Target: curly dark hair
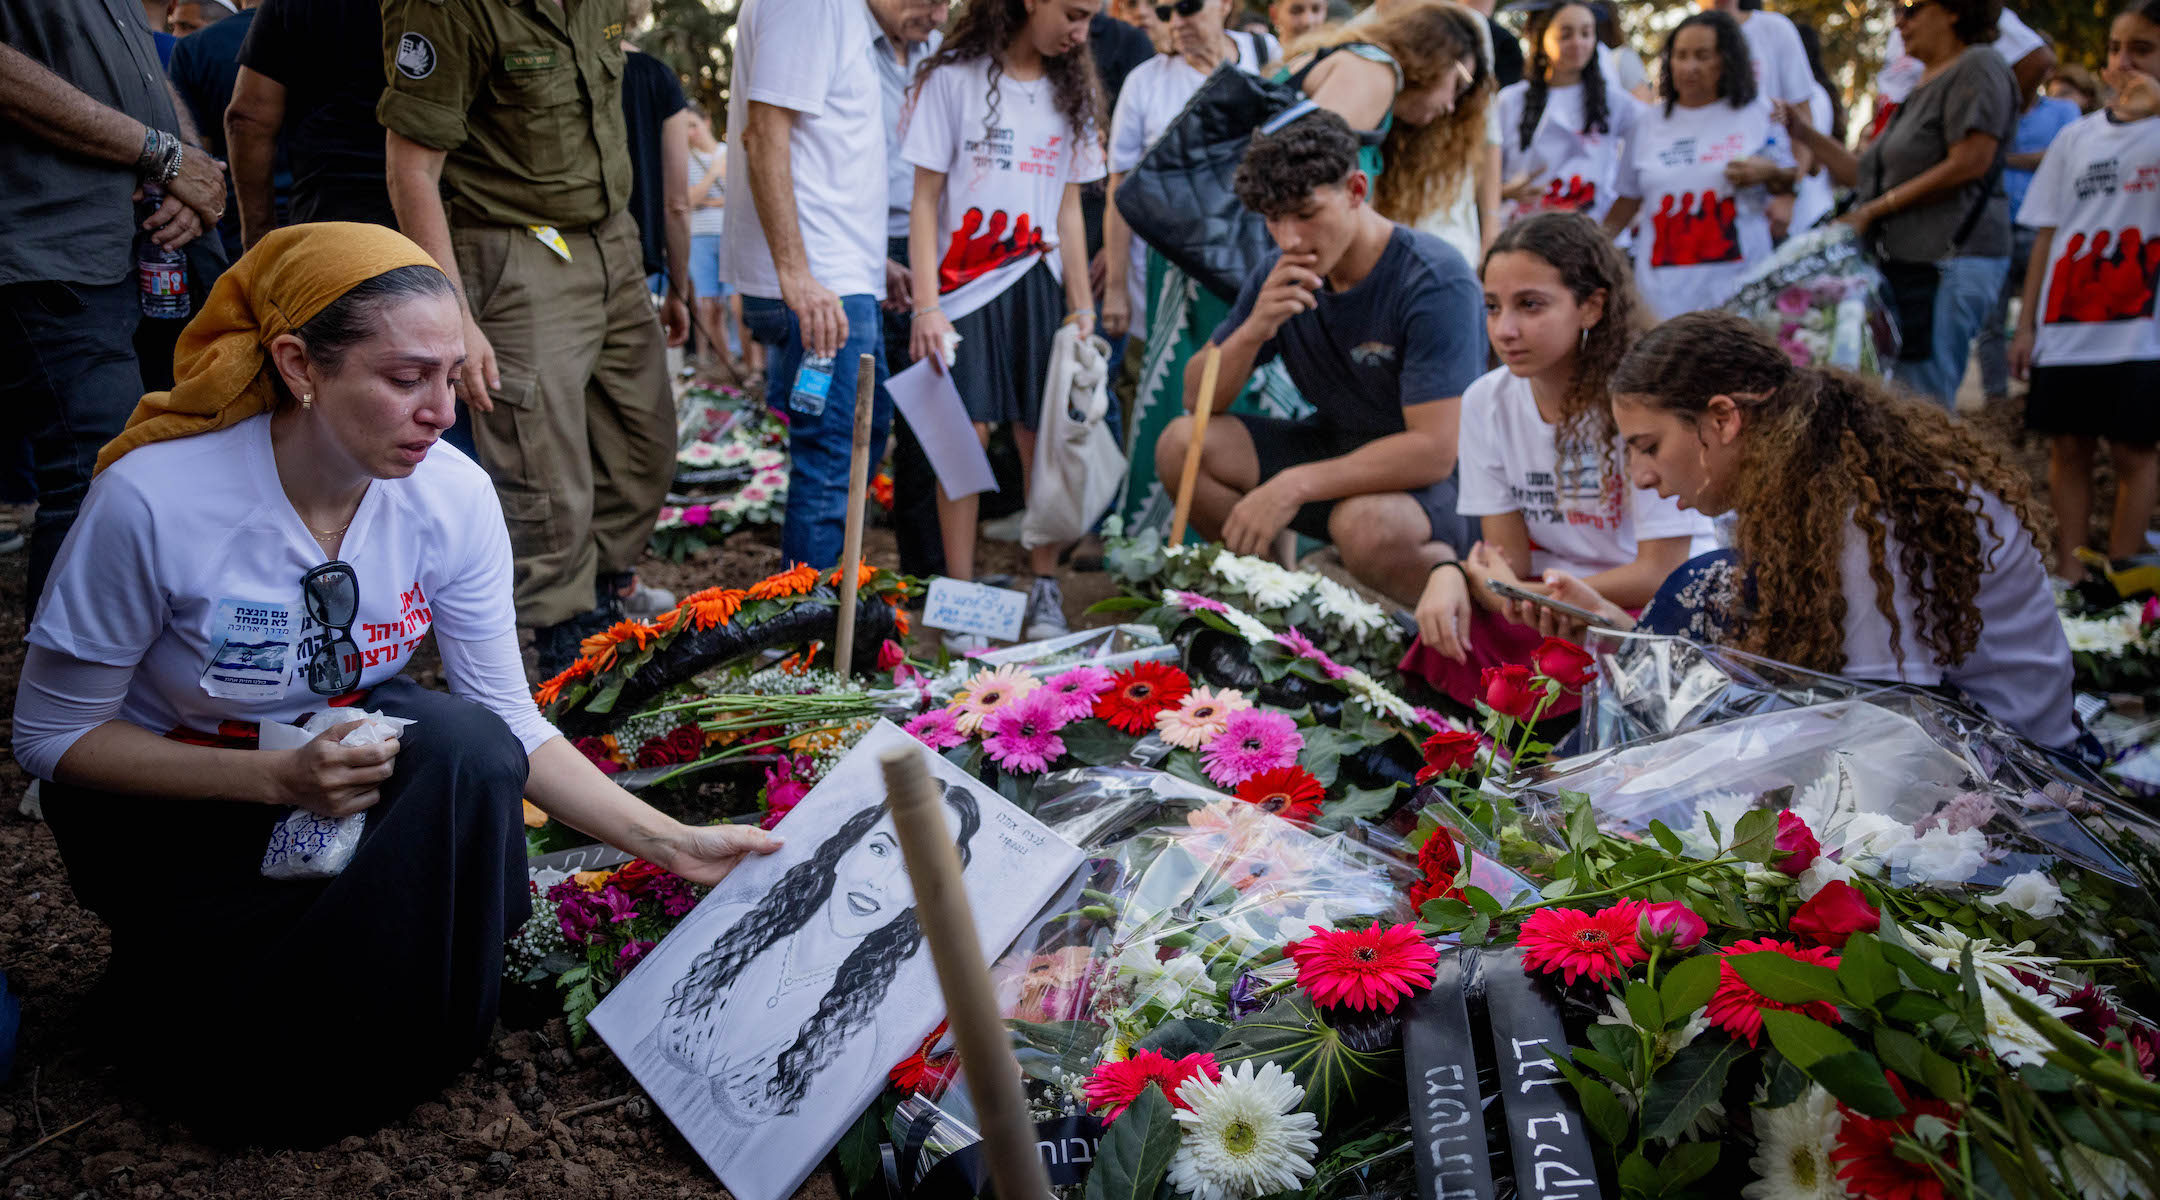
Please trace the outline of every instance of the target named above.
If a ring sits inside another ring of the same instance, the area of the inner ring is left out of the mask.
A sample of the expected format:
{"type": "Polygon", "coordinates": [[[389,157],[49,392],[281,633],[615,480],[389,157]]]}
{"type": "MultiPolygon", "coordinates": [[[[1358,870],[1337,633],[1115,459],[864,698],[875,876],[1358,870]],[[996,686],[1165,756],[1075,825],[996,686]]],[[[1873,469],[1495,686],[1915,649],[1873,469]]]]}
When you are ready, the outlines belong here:
{"type": "MultiPolygon", "coordinates": [[[[1022,0],[969,0],[956,16],[940,48],[920,65],[910,88],[911,97],[934,70],[943,65],[989,58],[986,130],[996,127],[999,116],[1002,55],[1027,24],[1030,18],[1022,0]]],[[[1100,140],[1106,125],[1096,71],[1089,44],[1085,40],[1072,53],[1043,59],[1044,70],[1052,83],[1054,103],[1076,139],[1093,138],[1100,140]]]]}
{"type": "Polygon", "coordinates": [[[1360,142],[1340,115],[1326,109],[1316,109],[1271,132],[1255,132],[1234,175],[1233,188],[1239,200],[1248,209],[1272,220],[1294,213],[1318,187],[1343,184],[1356,169],[1360,142]]]}
{"type": "Polygon", "coordinates": [[[1690,28],[1707,26],[1713,30],[1721,69],[1717,95],[1736,109],[1745,108],[1757,98],[1757,88],[1750,50],[1738,22],[1729,14],[1714,9],[1691,14],[1678,24],[1668,36],[1661,50],[1659,92],[1667,115],[1671,114],[1677,98],[1672,76],[1672,55],[1680,33],[1690,28]]]}
{"type": "Polygon", "coordinates": [[[1537,214],[1510,224],[1499,233],[1484,262],[1505,251],[1531,254],[1553,266],[1578,304],[1600,291],[1604,292],[1603,316],[1587,333],[1574,356],[1575,377],[1562,401],[1562,415],[1554,433],[1560,466],[1598,459],[1601,488],[1613,486],[1621,475],[1615,449],[1620,437],[1608,402],[1610,378],[1629,349],[1652,325],[1651,314],[1635,288],[1628,259],[1595,221],[1581,213],[1556,211],[1537,214]]]}
{"type": "MultiPolygon", "coordinates": [[[[1579,8],[1590,14],[1595,22],[1599,15],[1597,9],[1585,0],[1565,0],[1551,8],[1542,10],[1530,17],[1524,37],[1532,47],[1531,59],[1524,75],[1526,91],[1519,129],[1520,147],[1525,150],[1530,147],[1547,104],[1550,86],[1549,79],[1553,64],[1544,47],[1545,34],[1560,14],[1570,8],[1579,8]]],[[[1598,53],[1594,50],[1580,75],[1583,96],[1583,133],[1610,133],[1607,97],[1598,53]]]]}
{"type": "Polygon", "coordinates": [[[1953,35],[1966,46],[1992,44],[1999,36],[1998,23],[2002,8],[2001,0],[1931,0],[1951,15],[1953,35]]]}
{"type": "Polygon", "coordinates": [[[1866,541],[1877,609],[1888,622],[1901,668],[1905,657],[1887,544],[1896,538],[1899,573],[1909,582],[1919,624],[1916,635],[1939,666],[1955,666],[1973,651],[1983,630],[1976,595],[1992,558],[2007,547],[2008,537],[1979,511],[1980,493],[1992,493],[2015,516],[2044,555],[2044,537],[2026,477],[1993,444],[1934,404],[1892,393],[1882,383],[1844,371],[1795,367],[1769,335],[1737,315],[1705,310],[1675,317],[1645,335],[1609,380],[1612,393],[1695,422],[1714,396],[1727,396],[1746,414],[1746,432],[1735,471],[1736,554],[1745,577],[1765,581],[1740,619],[1739,648],[1821,672],[1838,673],[1846,663],[1842,632],[1847,611],[1838,568],[1849,526],[1857,525],[1866,541]]]}
{"type": "MultiPolygon", "coordinates": [[[[874,804],[855,813],[806,860],[787,871],[769,893],[696,957],[672,990],[665,1009],[679,1018],[701,1014],[725,995],[738,975],[765,950],[800,930],[832,896],[838,862],[886,815],[883,806],[874,804]]],[[[846,956],[816,1010],[803,1022],[793,1043],[780,1054],[766,1093],[781,1113],[793,1112],[806,1093],[810,1081],[845,1039],[873,1017],[900,965],[917,951],[922,937],[913,906],[867,936],[846,956]]],[[[971,860],[971,840],[982,824],[979,807],[966,787],[946,785],[943,798],[960,819],[955,843],[963,866],[971,860]]]]}

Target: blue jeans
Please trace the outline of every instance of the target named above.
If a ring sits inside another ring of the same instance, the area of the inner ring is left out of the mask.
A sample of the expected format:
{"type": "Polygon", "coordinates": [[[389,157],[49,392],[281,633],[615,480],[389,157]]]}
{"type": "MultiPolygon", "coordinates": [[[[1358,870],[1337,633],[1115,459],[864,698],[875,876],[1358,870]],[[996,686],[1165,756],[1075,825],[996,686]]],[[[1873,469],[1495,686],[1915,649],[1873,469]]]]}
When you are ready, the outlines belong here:
{"type": "Polygon", "coordinates": [[[2013,252],[2008,272],[1995,304],[1981,330],[1975,352],[1979,359],[1983,394],[1988,397],[2006,396],[2008,389],[2007,347],[2011,339],[2006,327],[2009,301],[2022,293],[2031,252],[2037,239],[2037,229],[2017,224],[2013,229],[2013,252]]]}
{"type": "Polygon", "coordinates": [[[841,297],[847,324],[847,341],[835,357],[833,384],[823,411],[813,416],[792,410],[787,404],[805,350],[796,316],[780,300],[744,296],[743,317],[754,338],[771,348],[767,364],[767,403],[790,424],[790,473],[781,551],[787,564],[807,563],[824,570],[836,566],[843,549],[853,429],[853,383],[860,354],[874,356],[876,383],[870,461],[874,467],[882,458],[893,409],[884,384],[887,375],[878,298],[858,293],[841,297]]]}
{"type": "Polygon", "coordinates": [[[1954,409],[1957,390],[1963,379],[1973,342],[1992,313],[2010,267],[2010,258],[1955,256],[1938,263],[1942,275],[1933,310],[1932,354],[1926,361],[1900,362],[1892,373],[1895,381],[1910,391],[1936,400],[1947,408],[1954,409]]]}

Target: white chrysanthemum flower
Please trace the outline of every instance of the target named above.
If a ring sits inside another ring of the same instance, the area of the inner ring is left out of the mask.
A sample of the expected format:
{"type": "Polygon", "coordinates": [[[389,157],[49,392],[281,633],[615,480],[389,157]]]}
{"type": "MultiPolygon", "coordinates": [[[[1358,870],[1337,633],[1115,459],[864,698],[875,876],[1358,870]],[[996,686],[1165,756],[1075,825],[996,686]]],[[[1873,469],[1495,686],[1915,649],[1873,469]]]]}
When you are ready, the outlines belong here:
{"type": "Polygon", "coordinates": [[[2134,1176],[2128,1163],[2074,1142],[2065,1147],[2059,1161],[2082,1200],[2124,1200],[2136,1194],[2134,1176]]]}
{"type": "Polygon", "coordinates": [[[1797,878],[1797,895],[1802,902],[1812,899],[1832,882],[1850,882],[1855,874],[1852,868],[1826,854],[1820,854],[1797,878]]]}
{"type": "Polygon", "coordinates": [[[1362,670],[1351,669],[1339,681],[1350,690],[1354,702],[1373,715],[1391,717],[1399,721],[1413,724],[1417,722],[1416,710],[1404,700],[1384,687],[1362,670]]]}
{"type": "Polygon", "coordinates": [[[1262,561],[1251,572],[1245,587],[1253,602],[1260,608],[1274,610],[1288,609],[1308,593],[1312,585],[1312,577],[1285,569],[1275,564],[1262,561]]]}
{"type": "Polygon", "coordinates": [[[2062,616],[2061,623],[2071,650],[2105,654],[2119,653],[2137,642],[2141,631],[2140,612],[2135,606],[2125,605],[2096,617],[2062,616]]]}
{"type": "Polygon", "coordinates": [[[1938,825],[1926,833],[1890,847],[1884,858],[1893,869],[1902,868],[1912,883],[1960,884],[1968,881],[1985,863],[1986,837],[1979,829],[1965,829],[1954,833],[1938,825]]]}
{"type": "Polygon", "coordinates": [[[1274,631],[1256,618],[1233,606],[1226,606],[1223,615],[1249,645],[1260,645],[1274,641],[1274,631]]]}
{"type": "Polygon", "coordinates": [[[1315,603],[1318,611],[1354,636],[1360,636],[1380,630],[1387,622],[1386,613],[1377,605],[1365,600],[1349,589],[1326,576],[1317,576],[1313,585],[1315,603]]]}
{"type": "Polygon", "coordinates": [[[1839,857],[1845,864],[1856,869],[1866,869],[1886,857],[1891,850],[1911,839],[1912,833],[1909,825],[1883,813],[1858,811],[1851,814],[1842,826],[1835,829],[1833,835],[1839,857]]]}
{"type": "Polygon", "coordinates": [[[2025,941],[2006,947],[1987,939],[1970,937],[1954,926],[1946,924],[1941,926],[1913,925],[1904,930],[1914,951],[1936,968],[1954,973],[1960,969],[1961,956],[1966,946],[1971,946],[1976,974],[2005,983],[2016,984],[2013,969],[2053,980],[2052,969],[2059,959],[2033,953],[2034,943],[2025,941]]]}
{"type": "Polygon", "coordinates": [[[2015,1011],[2005,994],[2013,992],[2039,1006],[2044,1012],[2057,1017],[2075,1015],[2077,1009],[2057,1004],[2053,998],[2009,979],[1996,979],[1991,975],[1982,983],[1985,1028],[1990,1049],[2006,1064],[2013,1067],[2044,1064],[2052,1046],[2043,1035],[2015,1011]]]}
{"type": "Polygon", "coordinates": [[[1177,1099],[1186,1107],[1172,1113],[1181,1126],[1180,1144],[1168,1170],[1171,1184],[1199,1200],[1241,1200],[1293,1189],[1314,1173],[1318,1120],[1313,1114],[1297,1110],[1305,1092],[1278,1064],[1244,1062],[1223,1073],[1219,1082],[1196,1076],[1178,1089],[1177,1099]]]}
{"type": "Polygon", "coordinates": [[[2053,917],[2062,911],[2062,892],[2043,871],[2033,870],[2011,877],[1997,894],[1979,897],[1978,903],[1992,907],[2006,907],[2032,918],[2053,917]]]}
{"type": "Polygon", "coordinates": [[[1748,1164],[1757,1177],[1740,1191],[1745,1200],[1843,1200],[1846,1194],[1829,1154],[1835,1147],[1842,1119],[1836,1099],[1819,1086],[1811,1085],[1798,1101],[1777,1109],[1755,1109],[1756,1152],[1748,1164]]]}
{"type": "Polygon", "coordinates": [[[1225,550],[1217,554],[1209,566],[1210,573],[1241,590],[1250,591],[1255,568],[1266,565],[1261,560],[1239,555],[1225,550]]]}

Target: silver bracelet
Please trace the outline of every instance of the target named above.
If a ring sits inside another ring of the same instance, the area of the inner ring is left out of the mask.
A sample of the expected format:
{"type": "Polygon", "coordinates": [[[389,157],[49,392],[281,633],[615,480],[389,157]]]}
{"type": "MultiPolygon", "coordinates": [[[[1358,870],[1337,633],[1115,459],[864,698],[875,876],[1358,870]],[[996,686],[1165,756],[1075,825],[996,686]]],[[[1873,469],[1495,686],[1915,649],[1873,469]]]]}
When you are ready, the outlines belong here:
{"type": "Polygon", "coordinates": [[[162,184],[168,184],[180,174],[185,154],[185,147],[176,136],[166,134],[169,156],[161,166],[158,180],[162,184]]]}

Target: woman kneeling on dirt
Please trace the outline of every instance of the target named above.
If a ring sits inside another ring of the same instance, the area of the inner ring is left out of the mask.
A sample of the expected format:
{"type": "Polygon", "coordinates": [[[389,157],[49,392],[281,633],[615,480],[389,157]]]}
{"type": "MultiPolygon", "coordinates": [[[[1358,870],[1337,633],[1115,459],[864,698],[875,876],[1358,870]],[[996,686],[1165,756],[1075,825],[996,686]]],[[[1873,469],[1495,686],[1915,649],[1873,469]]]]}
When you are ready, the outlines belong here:
{"type": "Polygon", "coordinates": [[[512,548],[489,475],[438,437],[453,423],[453,393],[465,356],[459,303],[447,278],[412,241],[375,225],[318,223],[274,232],[228,271],[179,340],[175,390],[147,396],[112,444],[54,567],[31,629],[14,717],[14,753],[46,785],[43,804],[77,896],[113,929],[103,1017],[120,1062],[203,1133],[252,1140],[325,1140],[388,1120],[437,1089],[483,1049],[497,1014],[504,941],[529,915],[520,796],[585,832],[700,883],[719,880],[741,856],[778,845],[754,829],[685,827],[617,788],[542,718],[526,691],[512,602],[512,548]],[[261,873],[273,828],[295,807],[326,817],[367,814],[355,856],[334,879],[272,880],[261,873]],[[412,721],[399,739],[347,747],[342,723],[294,750],[256,749],[258,722],[302,723],[312,711],[351,705],[412,721]],[[425,690],[399,673],[432,628],[452,695],[425,690]]]}

